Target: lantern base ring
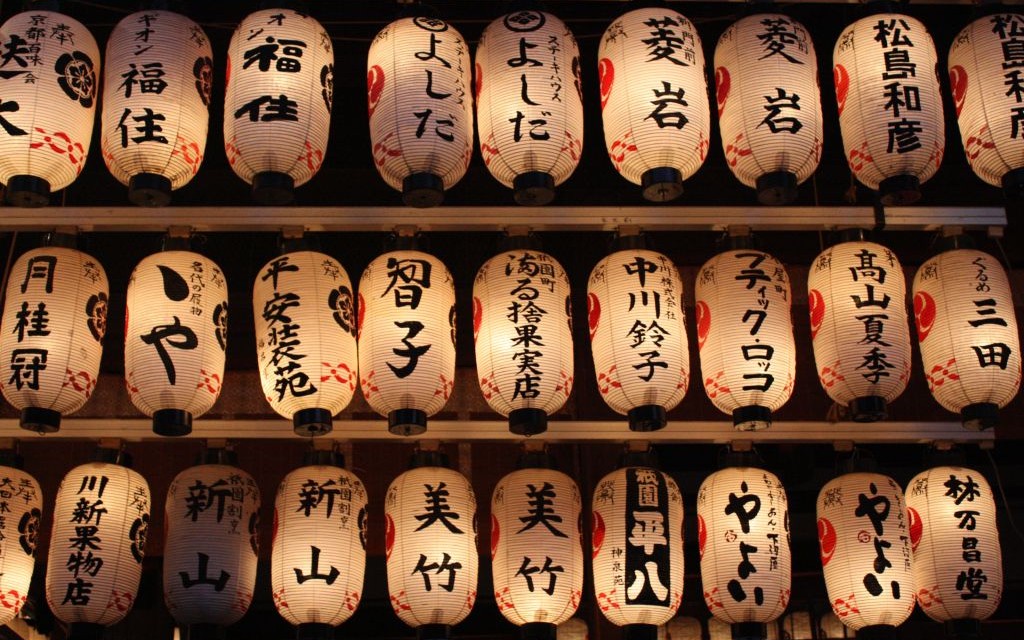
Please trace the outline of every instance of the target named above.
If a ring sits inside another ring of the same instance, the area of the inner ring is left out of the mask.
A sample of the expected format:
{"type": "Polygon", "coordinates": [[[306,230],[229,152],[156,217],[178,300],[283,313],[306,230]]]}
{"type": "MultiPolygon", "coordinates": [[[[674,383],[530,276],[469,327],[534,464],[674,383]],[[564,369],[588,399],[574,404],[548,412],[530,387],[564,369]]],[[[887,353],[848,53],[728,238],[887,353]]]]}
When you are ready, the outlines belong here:
{"type": "Polygon", "coordinates": [[[71,640],[102,640],[105,627],[101,624],[77,622],[71,623],[68,638],[71,640]]]}
{"type": "Polygon", "coordinates": [[[920,181],[916,176],[908,175],[897,175],[882,180],[878,187],[880,203],[886,206],[907,206],[916,202],[921,198],[920,187],[920,181]]]}
{"type": "Polygon", "coordinates": [[[636,432],[648,432],[660,430],[667,425],[666,411],[664,407],[657,405],[642,405],[629,410],[627,414],[630,430],[636,432]]]}
{"type": "Polygon", "coordinates": [[[764,640],[767,636],[767,628],[765,624],[754,622],[747,622],[743,623],[736,623],[731,625],[732,636],[733,640],[764,640]]]}
{"type": "Polygon", "coordinates": [[[254,201],[261,205],[276,206],[291,204],[294,199],[294,179],[289,175],[278,172],[268,171],[255,174],[252,179],[252,194],[254,201]]]}
{"type": "Polygon", "coordinates": [[[427,416],[424,411],[417,409],[400,409],[389,412],[388,417],[388,429],[393,434],[403,436],[408,436],[419,435],[423,433],[427,430],[427,416]]]}
{"type": "Polygon", "coordinates": [[[642,194],[646,200],[654,202],[666,202],[678,198],[683,192],[682,176],[680,170],[670,167],[658,167],[644,172],[641,178],[642,194]]]}
{"type": "Polygon", "coordinates": [[[1002,178],[1002,186],[1006,199],[1013,202],[1019,202],[1024,200],[1024,168],[1009,170],[1002,178]]]}
{"type": "Polygon", "coordinates": [[[293,416],[293,428],[296,435],[307,437],[314,437],[326,435],[332,431],[332,416],[329,410],[318,408],[309,408],[297,411],[293,416]]]}
{"type": "Polygon", "coordinates": [[[531,408],[513,409],[508,416],[509,429],[511,433],[523,436],[530,436],[544,433],[547,429],[547,414],[543,410],[531,408]]]}
{"type": "Polygon", "coordinates": [[[524,623],[520,628],[522,640],[556,640],[556,625],[547,623],[538,622],[524,623]]]}
{"type": "Polygon", "coordinates": [[[732,414],[734,427],[738,430],[743,431],[752,431],[770,428],[772,421],[771,410],[766,407],[755,405],[743,406],[733,410],[732,414]]]}
{"type": "Polygon", "coordinates": [[[944,625],[947,637],[953,640],[981,640],[981,628],[980,621],[973,619],[956,619],[947,621],[944,625]]]}
{"type": "Polygon", "coordinates": [[[192,430],[192,414],[188,411],[177,409],[160,409],[153,412],[152,419],[152,424],[153,432],[158,435],[175,437],[184,436],[190,434],[192,430]]]}
{"type": "Polygon", "coordinates": [[[897,628],[891,625],[872,625],[863,627],[856,632],[856,636],[858,640],[895,640],[897,633],[897,628]]]}
{"type": "Polygon", "coordinates": [[[334,638],[334,627],[328,624],[318,623],[305,623],[297,625],[297,640],[330,640],[334,638]]]}
{"type": "Polygon", "coordinates": [[[417,208],[427,208],[441,205],[444,199],[444,187],[443,180],[438,176],[431,173],[421,172],[411,174],[403,179],[402,190],[402,198],[405,205],[417,208]]]}
{"type": "Polygon", "coordinates": [[[759,202],[763,205],[776,206],[792,203],[798,197],[798,185],[797,176],[791,172],[785,171],[776,171],[767,173],[758,177],[755,183],[759,202]]]}
{"type": "Polygon", "coordinates": [[[884,420],[888,417],[887,410],[887,404],[884,397],[871,395],[854,398],[848,405],[852,419],[856,422],[875,422],[884,420]]]}
{"type": "Polygon", "coordinates": [[[416,627],[416,634],[417,640],[447,640],[451,634],[451,626],[442,624],[427,624],[416,627]]]}
{"type": "Polygon", "coordinates": [[[973,431],[983,431],[995,427],[998,423],[998,405],[991,403],[976,403],[964,407],[961,411],[962,425],[967,429],[973,431]]]}
{"type": "Polygon", "coordinates": [[[30,175],[15,175],[10,178],[6,186],[6,199],[9,204],[19,207],[26,207],[30,208],[48,206],[51,189],[49,182],[45,179],[30,175]]]}
{"type": "Polygon", "coordinates": [[[20,423],[21,428],[38,433],[54,433],[59,431],[61,420],[61,415],[59,412],[49,409],[37,407],[27,407],[22,409],[20,423]]]}
{"type": "Polygon", "coordinates": [[[171,200],[172,185],[170,180],[164,176],[151,173],[141,173],[131,177],[129,184],[129,191],[128,196],[130,201],[137,206],[150,207],[160,207],[168,205],[171,200]]]}
{"type": "Polygon", "coordinates": [[[549,204],[555,198],[555,187],[553,177],[548,173],[537,171],[531,171],[516,176],[513,181],[514,197],[517,204],[525,206],[541,206],[549,204]]]}

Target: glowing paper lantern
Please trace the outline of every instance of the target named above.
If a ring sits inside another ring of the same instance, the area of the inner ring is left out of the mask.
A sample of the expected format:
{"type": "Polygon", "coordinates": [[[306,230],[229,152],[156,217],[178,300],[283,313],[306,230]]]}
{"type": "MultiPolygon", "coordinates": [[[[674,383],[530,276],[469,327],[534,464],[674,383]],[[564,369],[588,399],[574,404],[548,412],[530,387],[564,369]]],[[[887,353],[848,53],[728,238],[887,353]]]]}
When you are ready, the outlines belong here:
{"type": "Polygon", "coordinates": [[[292,420],[296,434],[306,436],[324,435],[332,430],[332,417],[344,409],[352,399],[357,381],[356,314],[352,284],[343,266],[328,255],[313,251],[294,251],[273,259],[262,268],[254,283],[253,302],[258,366],[263,392],[269,404],[281,416],[292,420]]]}
{"type": "Polygon", "coordinates": [[[934,399],[946,409],[960,414],[965,427],[975,430],[994,427],[997,422],[997,410],[1011,401],[1018,394],[1021,378],[1021,359],[1017,325],[1009,282],[1002,265],[990,255],[971,249],[954,249],[939,254],[920,266],[913,281],[914,312],[925,377],[934,399]]]}
{"type": "Polygon", "coordinates": [[[937,70],[937,54],[930,34],[921,22],[907,15],[892,13],[880,13],[865,17],[848,26],[839,37],[833,52],[835,88],[844,147],[849,167],[856,178],[867,187],[878,191],[884,205],[909,205],[920,197],[919,187],[939,169],[944,151],[944,119],[937,70]]]}
{"type": "Polygon", "coordinates": [[[97,383],[102,353],[102,339],[107,329],[108,281],[102,265],[91,256],[71,248],[52,246],[28,251],[15,262],[8,278],[3,317],[3,338],[0,342],[0,380],[4,397],[21,412],[22,428],[40,432],[58,432],[62,415],[70,414],[82,407],[91,395],[97,383]]]}
{"type": "Polygon", "coordinates": [[[368,108],[374,160],[377,170],[390,186],[402,192],[405,204],[417,207],[436,206],[442,202],[444,190],[450,188],[462,178],[468,168],[473,148],[473,103],[471,89],[472,75],[468,44],[459,32],[442,19],[422,17],[397,19],[378,33],[371,44],[367,65],[368,108]]]}
{"type": "Polygon", "coordinates": [[[589,640],[589,629],[585,621],[577,617],[573,617],[558,626],[556,630],[556,640],[589,640]]]}
{"type": "Polygon", "coordinates": [[[90,32],[79,22],[64,14],[40,9],[30,9],[7,20],[0,28],[0,34],[6,50],[0,63],[0,111],[5,134],[0,140],[0,182],[6,185],[6,198],[15,205],[36,207],[48,204],[50,192],[64,189],[76,179],[84,167],[91,140],[99,74],[101,69],[99,48],[90,32]]]}
{"type": "Polygon", "coordinates": [[[813,174],[819,163],[824,135],[816,55],[812,39],[802,24],[782,14],[764,13],[747,16],[733,24],[720,36],[715,52],[716,96],[724,150],[729,169],[745,186],[757,188],[760,203],[775,205],[791,202],[797,195],[797,186],[813,174]]]}
{"type": "Polygon", "coordinates": [[[19,468],[0,466],[0,509],[6,516],[0,523],[0,619],[0,624],[6,624],[18,617],[27,599],[35,562],[35,553],[41,526],[42,492],[37,480],[19,468]]]}
{"type": "Polygon", "coordinates": [[[483,395],[491,408],[509,419],[509,430],[520,435],[533,435],[547,430],[547,416],[561,408],[571,392],[574,374],[572,345],[570,288],[568,278],[562,266],[551,256],[542,252],[523,249],[504,252],[490,259],[478,271],[473,287],[474,333],[477,373],[483,395]]]}
{"type": "Polygon", "coordinates": [[[535,10],[519,10],[497,19],[486,27],[480,38],[475,57],[478,127],[481,154],[488,169],[499,182],[514,189],[516,202],[523,205],[545,205],[555,197],[554,189],[573,173],[581,157],[584,133],[580,63],[577,42],[568,27],[553,14],[535,10]]]}
{"type": "Polygon", "coordinates": [[[767,429],[771,423],[771,415],[789,399],[794,385],[796,355],[790,310],[792,298],[788,275],[780,262],[764,252],[741,249],[718,254],[702,266],[696,282],[696,317],[698,341],[705,392],[714,405],[723,412],[732,414],[734,425],[741,430],[767,429]]]}
{"type": "Polygon", "coordinates": [[[107,65],[103,93],[101,148],[107,167],[116,179],[129,187],[129,199],[140,206],[161,206],[169,203],[171,191],[188,183],[196,174],[203,159],[206,144],[213,73],[212,50],[207,36],[199,25],[185,16],[170,11],[148,10],[127,15],[114,27],[107,44],[106,55],[107,65]]]}
{"type": "Polygon", "coordinates": [[[331,38],[319,23],[310,15],[290,9],[272,8],[250,13],[234,31],[228,49],[224,123],[225,150],[230,164],[236,175],[252,185],[254,198],[262,204],[288,204],[293,198],[293,188],[304,184],[320,169],[326,152],[333,95],[334,58],[331,38]]]}
{"type": "Polygon", "coordinates": [[[898,258],[886,247],[866,241],[842,242],[822,252],[812,263],[808,277],[808,298],[812,343],[820,383],[833,401],[849,407],[853,419],[861,422],[881,420],[887,416],[886,405],[902,394],[909,378],[911,366],[911,348],[906,303],[906,282],[898,258]]]}

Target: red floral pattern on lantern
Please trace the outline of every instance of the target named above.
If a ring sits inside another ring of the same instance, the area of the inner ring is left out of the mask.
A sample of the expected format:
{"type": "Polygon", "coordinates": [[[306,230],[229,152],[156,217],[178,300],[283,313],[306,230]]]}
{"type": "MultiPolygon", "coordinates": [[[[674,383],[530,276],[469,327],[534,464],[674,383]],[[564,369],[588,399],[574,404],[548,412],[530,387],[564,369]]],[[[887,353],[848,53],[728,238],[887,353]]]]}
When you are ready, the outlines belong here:
{"type": "Polygon", "coordinates": [[[837,545],[837,533],[833,524],[826,518],[819,518],[817,522],[818,536],[820,548],[820,553],[823,566],[826,566],[831,560],[835,553],[837,545]]]}
{"type": "Polygon", "coordinates": [[[601,58],[598,63],[598,67],[600,82],[600,91],[601,109],[603,111],[610,96],[614,81],[615,72],[613,62],[607,58],[601,58]]]}
{"type": "Polygon", "coordinates": [[[715,69],[716,92],[716,100],[719,119],[722,115],[731,89],[731,78],[728,70],[724,67],[719,67],[715,69]]]}

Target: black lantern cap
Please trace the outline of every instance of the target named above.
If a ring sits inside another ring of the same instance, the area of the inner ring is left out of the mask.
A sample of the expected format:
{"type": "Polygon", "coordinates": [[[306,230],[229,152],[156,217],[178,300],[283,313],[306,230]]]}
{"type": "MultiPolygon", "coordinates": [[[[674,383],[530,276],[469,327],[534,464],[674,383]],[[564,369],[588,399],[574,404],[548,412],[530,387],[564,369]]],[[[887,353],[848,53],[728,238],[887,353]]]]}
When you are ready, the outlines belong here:
{"type": "Polygon", "coordinates": [[[842,229],[839,233],[840,242],[848,242],[869,241],[869,233],[866,229],[858,227],[852,227],[850,228],[842,229]]]}
{"type": "Polygon", "coordinates": [[[798,184],[797,177],[794,173],[786,171],[777,171],[764,174],[756,179],[755,184],[757,191],[758,200],[762,205],[776,206],[788,204],[794,201],[798,196],[798,184]]]}
{"type": "Polygon", "coordinates": [[[402,192],[402,198],[405,205],[417,208],[427,208],[441,205],[444,199],[444,187],[443,180],[436,174],[422,172],[411,174],[403,179],[402,192]]]}
{"type": "Polygon", "coordinates": [[[772,422],[772,416],[769,408],[757,405],[747,405],[749,406],[739,407],[732,412],[734,426],[738,429],[743,430],[754,430],[770,426],[772,422]],[[765,423],[765,426],[746,426],[755,423],[765,423]]]}
{"type": "Polygon", "coordinates": [[[140,173],[130,178],[128,198],[133,204],[145,207],[160,207],[168,205],[171,200],[172,185],[170,180],[164,176],[151,173],[140,173]]]}
{"type": "Polygon", "coordinates": [[[648,238],[643,232],[637,233],[629,233],[621,235],[617,235],[614,240],[613,246],[615,251],[634,250],[644,250],[648,249],[648,238]]]}
{"type": "Polygon", "coordinates": [[[732,640],[764,640],[767,636],[767,629],[765,624],[753,622],[731,624],[732,640]]]}
{"type": "Polygon", "coordinates": [[[416,627],[416,634],[417,640],[447,640],[451,634],[451,626],[442,624],[427,624],[416,627]]]}
{"type": "Polygon", "coordinates": [[[215,464],[231,466],[238,466],[238,461],[237,454],[233,449],[219,448],[209,448],[202,452],[199,457],[198,464],[215,464]]]}
{"type": "Polygon", "coordinates": [[[877,461],[872,457],[863,455],[863,450],[855,448],[850,456],[844,460],[837,462],[838,469],[841,474],[852,473],[873,473],[877,472],[877,461]]]}
{"type": "Polygon", "coordinates": [[[651,447],[644,450],[626,450],[620,457],[616,468],[643,467],[657,469],[659,465],[657,455],[651,447]]]}
{"type": "Polygon", "coordinates": [[[556,625],[547,623],[535,622],[523,624],[520,628],[522,640],[556,640],[557,636],[556,625]]]}
{"type": "Polygon", "coordinates": [[[654,202],[667,202],[678,198],[683,192],[682,175],[678,169],[669,167],[657,167],[643,173],[641,179],[642,194],[646,200],[654,202]]]}
{"type": "Polygon", "coordinates": [[[981,431],[993,428],[998,424],[998,405],[991,403],[976,403],[964,407],[961,411],[962,425],[967,429],[973,431],[981,431]]]}
{"type": "Polygon", "coordinates": [[[548,416],[543,410],[532,408],[513,409],[508,416],[509,431],[514,434],[524,436],[530,436],[544,433],[547,429],[547,422],[548,416]]]}
{"type": "Polygon", "coordinates": [[[116,464],[128,468],[132,468],[133,459],[130,454],[120,449],[100,446],[93,453],[93,461],[111,464],[116,464]]]}
{"type": "Polygon", "coordinates": [[[294,200],[294,181],[292,177],[284,173],[267,171],[255,174],[252,180],[252,197],[257,204],[270,206],[291,204],[294,200]]]}
{"type": "Polygon", "coordinates": [[[557,470],[557,465],[553,456],[545,450],[527,450],[522,452],[516,460],[516,470],[527,469],[546,469],[557,470]]]}
{"type": "Polygon", "coordinates": [[[44,241],[44,245],[48,247],[57,247],[73,249],[77,249],[78,243],[78,237],[77,233],[71,233],[64,231],[55,230],[46,234],[44,241]]]}
{"type": "Polygon", "coordinates": [[[555,187],[553,177],[548,173],[537,171],[531,171],[516,176],[513,181],[514,197],[517,204],[525,206],[542,206],[551,203],[555,196],[555,187]]]}
{"type": "Polygon", "coordinates": [[[730,235],[728,238],[729,249],[734,250],[756,249],[756,242],[752,234],[739,234],[737,235],[730,235]]]}
{"type": "Polygon", "coordinates": [[[102,640],[105,627],[99,624],[78,622],[76,623],[71,623],[68,638],[68,640],[102,640]]]}
{"type": "Polygon", "coordinates": [[[192,430],[192,414],[188,411],[177,409],[160,409],[155,411],[152,416],[152,428],[154,433],[161,436],[178,437],[190,434],[192,430]]]}
{"type": "Polygon", "coordinates": [[[20,424],[21,428],[38,433],[54,433],[59,431],[62,417],[59,412],[49,409],[37,407],[25,407],[21,413],[20,424]]]}
{"type": "Polygon", "coordinates": [[[880,396],[872,395],[854,398],[848,405],[852,419],[856,422],[875,422],[884,420],[888,417],[887,408],[887,402],[885,398],[880,396]]]}
{"type": "Polygon", "coordinates": [[[423,433],[427,430],[427,413],[419,409],[399,409],[389,412],[388,417],[388,430],[393,434],[403,436],[408,436],[419,435],[423,433]]]}
{"type": "Polygon", "coordinates": [[[1002,178],[1002,187],[1005,198],[1010,201],[1015,203],[1024,201],[1024,168],[1009,170],[1002,178]]]}
{"type": "Polygon", "coordinates": [[[332,466],[344,468],[345,464],[344,456],[339,452],[331,450],[315,449],[310,449],[303,454],[303,464],[306,466],[332,466]]]}
{"type": "Polygon", "coordinates": [[[953,640],[982,640],[980,620],[970,619],[956,619],[947,621],[944,625],[947,637],[953,640]]]}
{"type": "Polygon", "coordinates": [[[895,626],[889,625],[872,625],[864,627],[856,631],[856,636],[858,640],[894,640],[897,636],[897,630],[895,626]]]}
{"type": "Polygon", "coordinates": [[[648,624],[628,624],[623,626],[622,640],[657,640],[658,634],[656,625],[648,624]]]}
{"type": "Polygon", "coordinates": [[[627,416],[630,430],[636,432],[648,432],[660,430],[667,425],[667,414],[665,408],[659,405],[642,405],[631,409],[627,412],[627,416]]]}
{"type": "Polygon", "coordinates": [[[412,456],[409,463],[409,469],[428,467],[440,467],[449,468],[449,459],[446,454],[438,450],[416,450],[412,456]]]}
{"type": "Polygon", "coordinates": [[[332,417],[330,411],[322,408],[309,408],[297,411],[293,416],[293,429],[295,434],[304,437],[314,437],[326,435],[332,431],[332,417]]]}
{"type": "Polygon", "coordinates": [[[13,206],[28,208],[34,208],[43,207],[49,205],[50,186],[47,180],[32,175],[16,175],[11,177],[6,186],[6,201],[13,206]]]}
{"type": "Polygon", "coordinates": [[[941,253],[957,249],[976,249],[976,244],[973,237],[960,233],[940,237],[935,243],[935,253],[941,253]]]}
{"type": "Polygon", "coordinates": [[[334,638],[334,627],[328,624],[318,623],[306,623],[304,624],[299,624],[297,628],[297,640],[330,640],[334,638]]]}
{"type": "Polygon", "coordinates": [[[920,181],[916,176],[908,175],[899,175],[883,179],[879,185],[879,198],[882,205],[889,206],[907,206],[916,202],[921,198],[920,181]]]}

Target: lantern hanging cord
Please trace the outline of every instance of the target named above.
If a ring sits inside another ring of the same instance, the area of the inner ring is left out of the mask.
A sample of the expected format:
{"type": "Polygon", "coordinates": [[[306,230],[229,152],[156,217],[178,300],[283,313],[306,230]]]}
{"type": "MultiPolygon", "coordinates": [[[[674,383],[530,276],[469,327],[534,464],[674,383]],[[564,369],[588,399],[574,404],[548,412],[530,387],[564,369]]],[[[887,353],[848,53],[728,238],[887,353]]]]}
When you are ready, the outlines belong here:
{"type": "Polygon", "coordinates": [[[991,465],[998,490],[1005,510],[1012,529],[1021,541],[1024,541],[1024,534],[1019,528],[1015,520],[1011,507],[1004,490],[1000,472],[990,449],[986,449],[985,452],[991,465]]]}

